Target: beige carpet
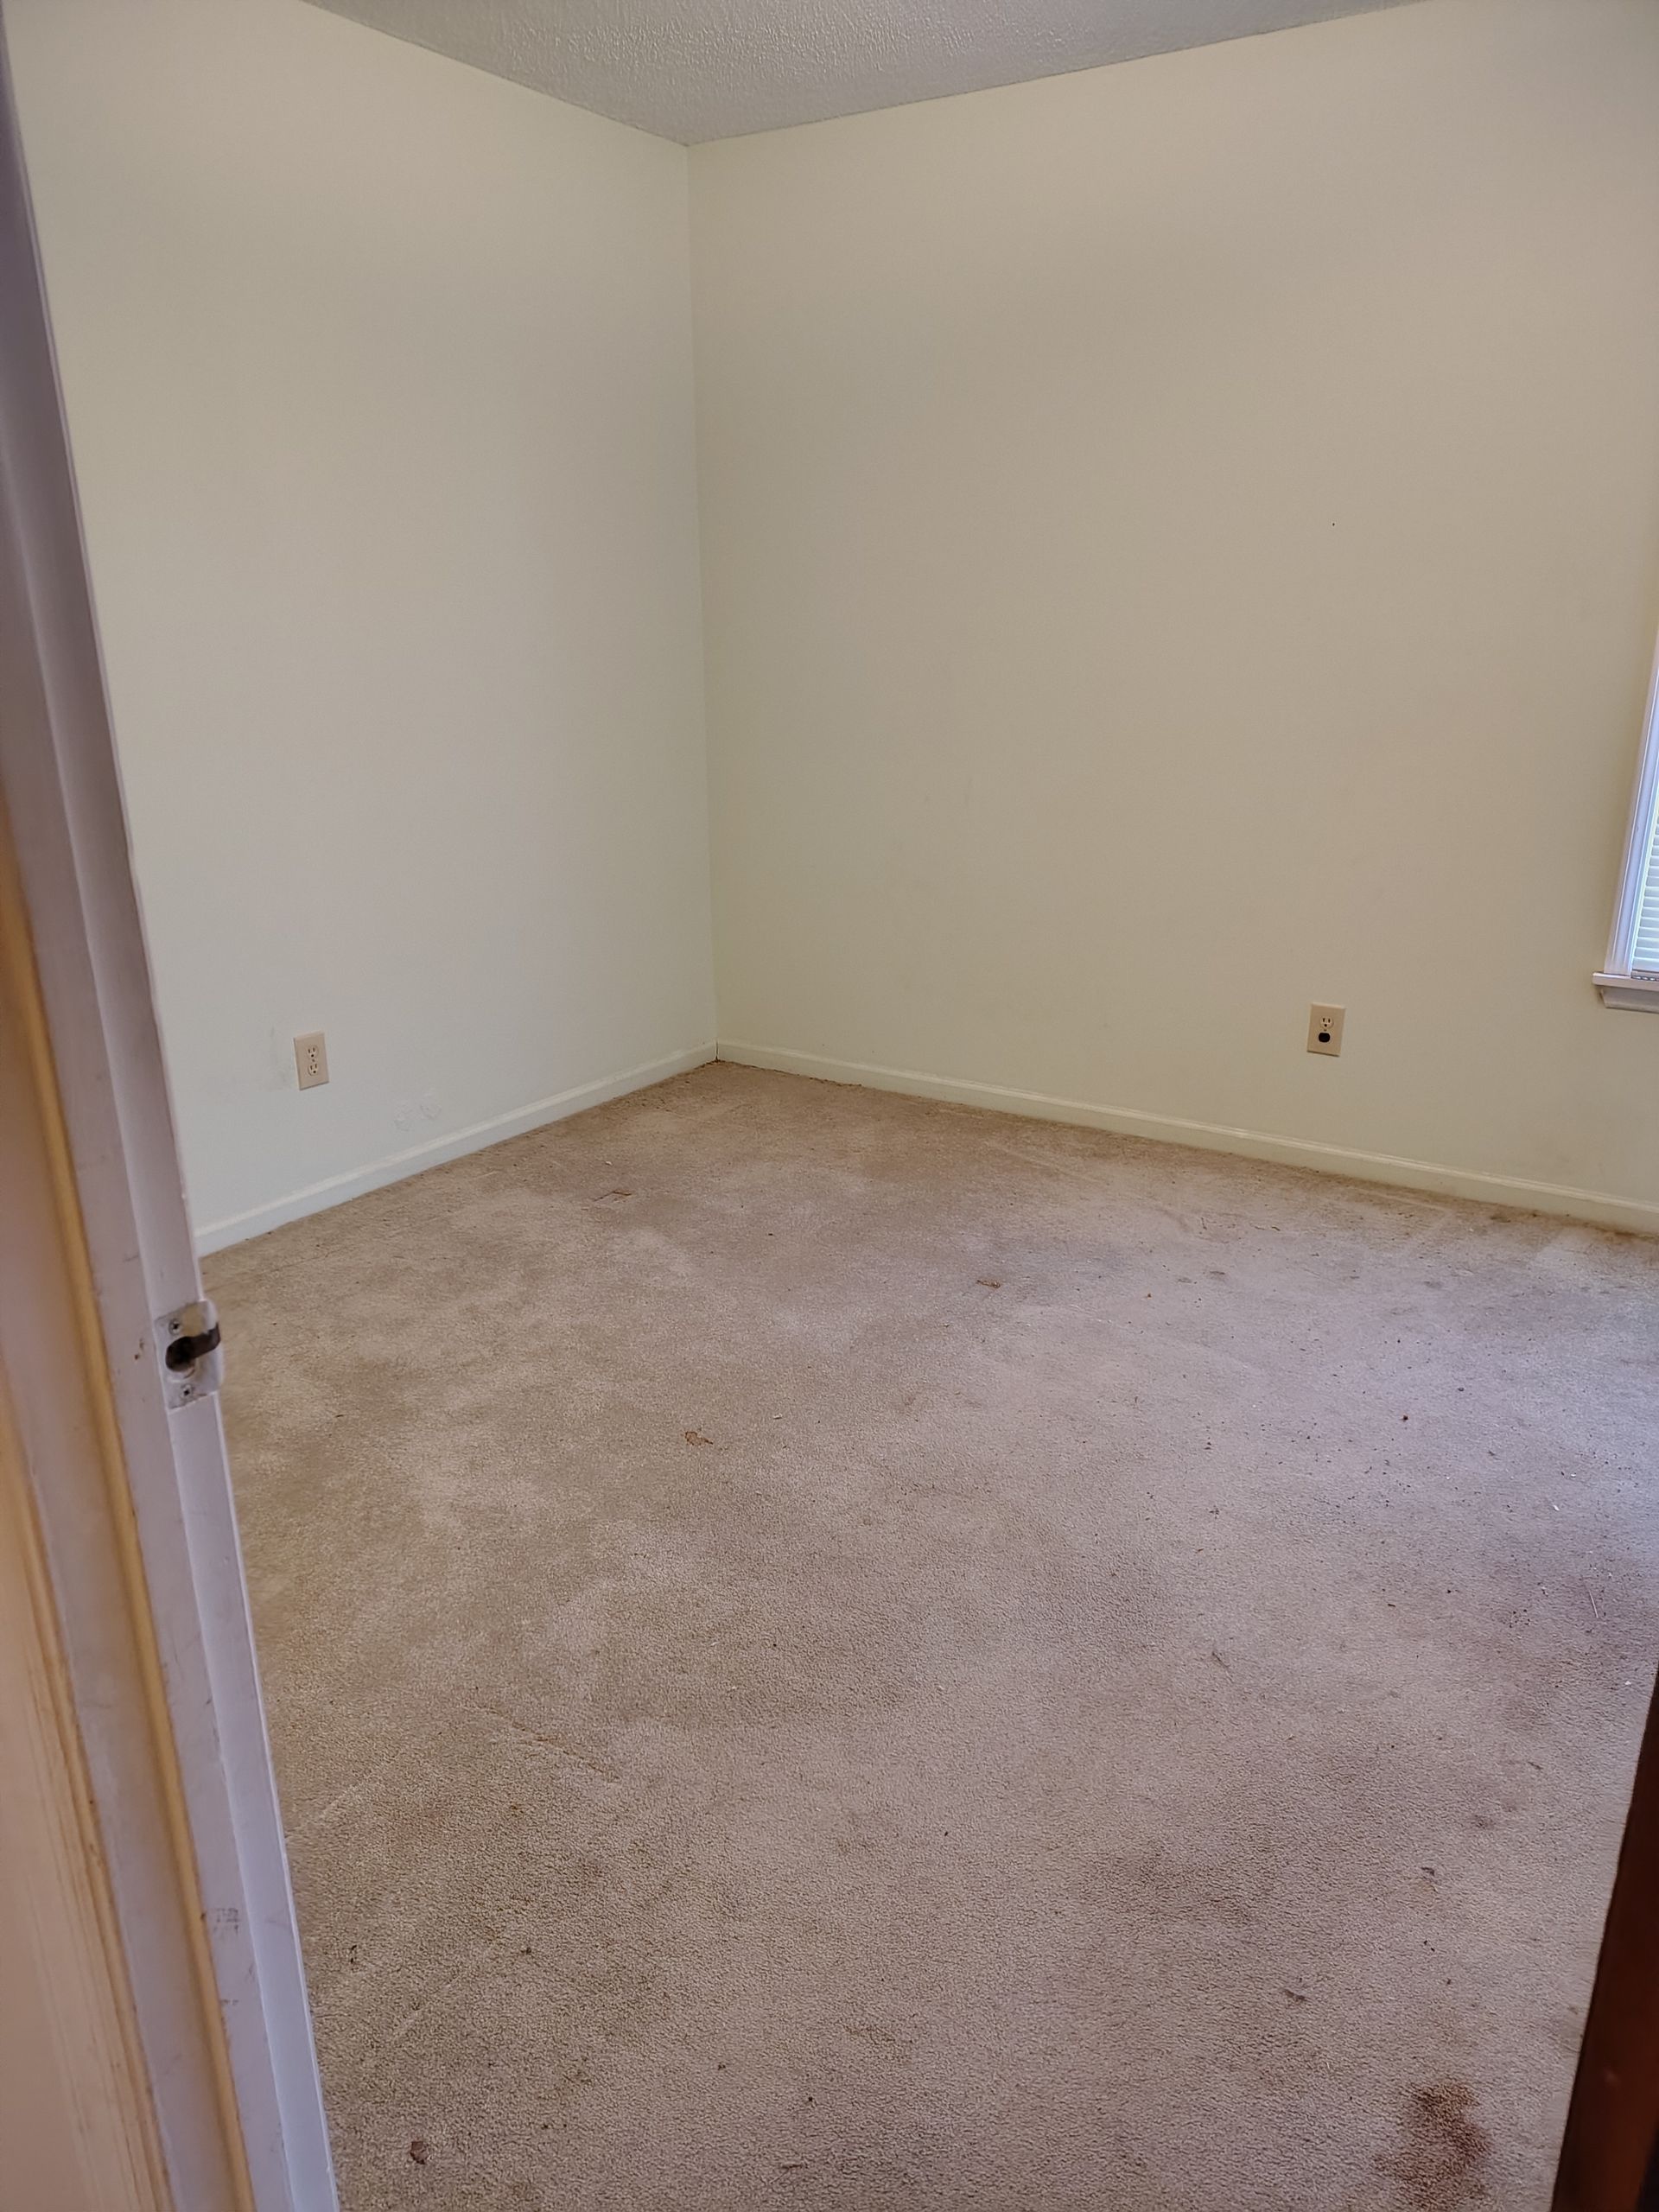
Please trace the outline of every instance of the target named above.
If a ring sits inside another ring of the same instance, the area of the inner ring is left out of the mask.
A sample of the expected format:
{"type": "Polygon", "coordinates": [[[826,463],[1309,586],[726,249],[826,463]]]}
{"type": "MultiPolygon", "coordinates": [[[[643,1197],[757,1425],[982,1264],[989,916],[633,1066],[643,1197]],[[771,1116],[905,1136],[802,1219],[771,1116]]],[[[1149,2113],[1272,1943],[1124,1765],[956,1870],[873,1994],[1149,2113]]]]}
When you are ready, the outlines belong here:
{"type": "Polygon", "coordinates": [[[227,1416],[326,2078],[347,2212],[398,2207],[779,2212],[1535,2212],[1544,2205],[1654,1655],[1659,1245],[1196,1154],[725,1067],[710,1068],[276,1233],[212,1264],[228,1342],[227,1416]]]}

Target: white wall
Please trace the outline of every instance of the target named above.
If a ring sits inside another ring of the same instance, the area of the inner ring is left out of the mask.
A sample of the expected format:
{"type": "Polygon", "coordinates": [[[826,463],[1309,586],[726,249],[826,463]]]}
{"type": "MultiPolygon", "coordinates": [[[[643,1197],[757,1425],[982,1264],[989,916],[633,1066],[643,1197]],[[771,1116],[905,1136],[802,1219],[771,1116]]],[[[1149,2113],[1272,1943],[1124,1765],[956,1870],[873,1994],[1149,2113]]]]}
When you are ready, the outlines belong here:
{"type": "MultiPolygon", "coordinates": [[[[732,1053],[1204,1138],[1659,1226],[1659,1020],[1603,1009],[1588,982],[1603,949],[1659,599],[1659,19],[1649,0],[1427,0],[1414,9],[694,150],[691,159],[721,1042],[732,1053]],[[1340,1062],[1302,1051],[1313,998],[1350,1007],[1340,1062]]],[[[5,0],[195,1214],[215,1243],[706,1052],[712,1033],[684,152],[289,0],[5,0]],[[289,1039],[324,1027],[331,1085],[297,1093],[289,1039]]]]}
{"type": "Polygon", "coordinates": [[[136,850],[194,1214],[214,1243],[394,1173],[393,1156],[428,1147],[415,1166],[635,1076],[706,1056],[713,1033],[684,152],[289,0],[6,0],[5,13],[61,364],[136,850]],[[291,1036],[327,1031],[332,1083],[297,1092],[291,1036]]]}
{"type": "Polygon", "coordinates": [[[890,1070],[987,1102],[1031,1092],[1129,1128],[1200,1123],[1248,1147],[1659,1225],[1659,1019],[1604,1009],[1589,981],[1604,952],[1659,603],[1659,10],[1648,0],[1427,0],[1424,5],[1095,73],[695,149],[691,162],[721,1052],[823,1072],[890,1070]],[[1313,1000],[1348,1006],[1343,1058],[1305,1053],[1313,1000]]]}

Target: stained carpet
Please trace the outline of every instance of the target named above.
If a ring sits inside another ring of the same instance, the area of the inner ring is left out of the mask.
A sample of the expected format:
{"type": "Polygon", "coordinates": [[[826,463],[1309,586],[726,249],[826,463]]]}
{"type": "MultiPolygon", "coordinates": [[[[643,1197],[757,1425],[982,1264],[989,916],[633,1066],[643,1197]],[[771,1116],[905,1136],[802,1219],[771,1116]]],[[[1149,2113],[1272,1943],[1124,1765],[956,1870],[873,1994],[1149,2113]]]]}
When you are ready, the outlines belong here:
{"type": "Polygon", "coordinates": [[[1654,1656],[1659,1246],[1578,1227],[1077,1130],[715,1066],[282,1230],[211,1263],[230,1352],[226,1413],[345,2205],[623,2212],[1543,2212],[1654,1656]]]}

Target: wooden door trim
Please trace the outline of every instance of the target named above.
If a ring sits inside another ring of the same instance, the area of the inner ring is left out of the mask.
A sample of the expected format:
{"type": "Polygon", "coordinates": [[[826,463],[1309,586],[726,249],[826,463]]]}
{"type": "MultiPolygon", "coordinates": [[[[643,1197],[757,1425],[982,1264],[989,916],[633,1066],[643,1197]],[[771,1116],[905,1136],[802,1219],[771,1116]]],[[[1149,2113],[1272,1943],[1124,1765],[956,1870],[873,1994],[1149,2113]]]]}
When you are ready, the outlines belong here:
{"type": "Polygon", "coordinates": [[[7,1873],[0,1890],[0,1953],[8,1963],[0,2009],[0,2139],[7,2143],[8,2185],[19,2200],[91,2212],[171,2212],[174,2201],[166,2177],[86,1763],[67,1678],[62,1645],[15,1421],[0,1374],[0,1852],[7,1873]]]}
{"type": "Polygon", "coordinates": [[[1649,1707],[1573,2088],[1554,2197],[1552,2212],[1659,2212],[1659,1692],[1657,1688],[1649,1707]]]}

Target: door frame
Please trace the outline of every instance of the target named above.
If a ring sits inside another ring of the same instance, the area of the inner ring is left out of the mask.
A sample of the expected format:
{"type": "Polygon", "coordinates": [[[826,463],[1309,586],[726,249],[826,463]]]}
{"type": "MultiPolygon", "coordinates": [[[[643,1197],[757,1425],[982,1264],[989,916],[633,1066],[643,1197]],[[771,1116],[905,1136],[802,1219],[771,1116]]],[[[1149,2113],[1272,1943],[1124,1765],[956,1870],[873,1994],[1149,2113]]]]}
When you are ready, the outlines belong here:
{"type": "Polygon", "coordinates": [[[1574,2082],[1552,2202],[1552,2212],[1659,2212],[1659,1693],[1657,1687],[1649,1705],[1574,2082]]]}
{"type": "MultiPolygon", "coordinates": [[[[0,827],[15,861],[8,976],[35,1036],[32,1079],[55,1204],[56,1253],[80,1341],[79,1366],[61,1330],[6,1366],[114,1917],[169,2184],[179,2212],[214,2212],[231,2201],[265,2212],[336,2212],[336,2197],[286,1854],[264,1720],[219,1404],[211,1389],[172,1405],[157,1338],[163,1319],[201,1296],[137,897],[61,399],[3,39],[0,37],[0,827]],[[101,1464],[102,1486],[67,1478],[69,1428],[101,1464]],[[112,1647],[110,1591],[118,1584],[128,1611],[129,1661],[112,1647]],[[103,1580],[82,1568],[101,1555],[103,1580]]],[[[37,1319],[29,1277],[9,1263],[0,1280],[10,1320],[37,1319]]]]}

